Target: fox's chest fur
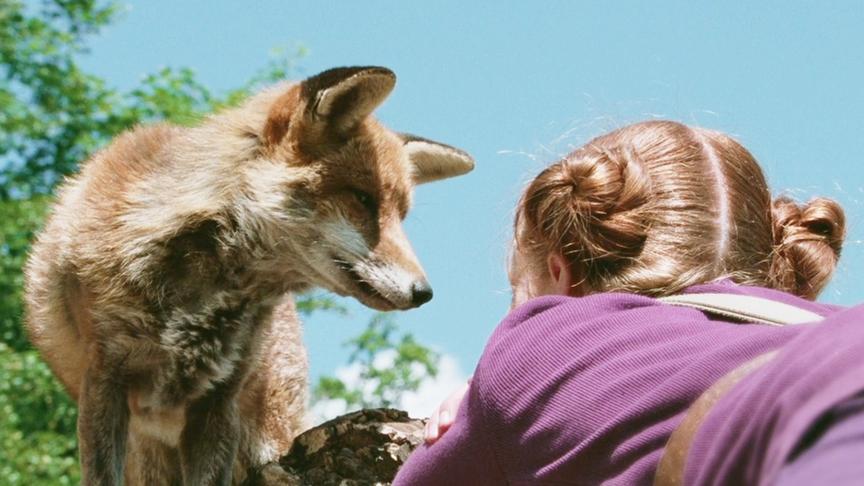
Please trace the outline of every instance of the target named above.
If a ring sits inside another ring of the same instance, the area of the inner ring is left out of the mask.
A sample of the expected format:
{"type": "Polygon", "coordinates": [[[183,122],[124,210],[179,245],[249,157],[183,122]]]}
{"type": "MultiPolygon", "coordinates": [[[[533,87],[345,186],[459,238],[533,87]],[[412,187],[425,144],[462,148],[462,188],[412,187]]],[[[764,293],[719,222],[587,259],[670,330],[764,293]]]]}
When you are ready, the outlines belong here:
{"type": "Polygon", "coordinates": [[[130,403],[134,412],[185,405],[232,380],[241,379],[245,370],[239,365],[254,355],[257,349],[256,337],[263,321],[268,318],[274,304],[284,290],[255,283],[266,279],[244,269],[248,259],[234,257],[233,251],[217,244],[221,230],[216,223],[206,223],[181,231],[171,239],[153,242],[142,249],[145,257],[129,260],[136,271],[123,274],[116,282],[126,292],[102,305],[103,317],[100,322],[118,322],[115,329],[101,328],[100,333],[112,332],[123,335],[124,339],[110,341],[113,356],[125,356],[121,366],[128,369],[132,391],[136,394],[138,403],[130,403]]]}
{"type": "MultiPolygon", "coordinates": [[[[251,364],[257,357],[260,329],[265,319],[269,318],[273,306],[269,299],[257,300],[241,292],[221,291],[206,299],[194,309],[174,308],[155,318],[154,325],[160,329],[157,342],[141,343],[140,349],[146,349],[159,356],[154,366],[147,371],[135,373],[127,394],[133,428],[171,445],[176,445],[185,422],[184,410],[190,403],[211,393],[226,393],[226,389],[236,388],[245,377],[251,364]]],[[[141,370],[140,363],[130,363],[131,368],[141,370]]]]}
{"type": "Polygon", "coordinates": [[[271,305],[254,300],[250,296],[228,292],[220,292],[207,299],[197,310],[174,309],[168,312],[164,319],[159,337],[159,346],[170,359],[164,370],[160,370],[153,390],[163,403],[171,403],[179,399],[199,397],[217,385],[231,378],[237,370],[237,365],[253,351],[256,331],[263,319],[270,311],[271,305]]]}

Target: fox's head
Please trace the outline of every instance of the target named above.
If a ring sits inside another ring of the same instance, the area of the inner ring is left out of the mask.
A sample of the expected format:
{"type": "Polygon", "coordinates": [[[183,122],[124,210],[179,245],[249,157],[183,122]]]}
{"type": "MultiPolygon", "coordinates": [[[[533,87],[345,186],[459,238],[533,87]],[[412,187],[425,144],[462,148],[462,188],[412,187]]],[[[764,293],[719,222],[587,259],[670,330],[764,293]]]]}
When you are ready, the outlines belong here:
{"type": "Polygon", "coordinates": [[[389,69],[378,67],[353,67],[328,70],[286,88],[271,101],[260,141],[264,147],[258,160],[247,168],[247,180],[259,210],[267,211],[269,226],[279,226],[279,245],[290,263],[292,273],[306,284],[324,287],[342,295],[352,295],[369,307],[382,310],[407,309],[421,305],[432,299],[432,290],[403,230],[402,223],[410,208],[414,185],[467,173],[474,165],[472,158],[462,150],[418,137],[392,132],[377,122],[370,114],[388,96],[395,84],[395,76],[389,69]]]}

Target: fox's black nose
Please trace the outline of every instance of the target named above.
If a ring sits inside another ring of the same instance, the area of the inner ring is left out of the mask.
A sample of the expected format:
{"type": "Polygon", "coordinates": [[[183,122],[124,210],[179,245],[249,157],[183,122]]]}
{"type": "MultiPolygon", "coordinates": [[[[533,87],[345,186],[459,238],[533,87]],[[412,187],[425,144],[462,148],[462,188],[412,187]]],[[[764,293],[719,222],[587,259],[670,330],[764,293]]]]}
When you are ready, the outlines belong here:
{"type": "Polygon", "coordinates": [[[414,282],[411,287],[412,295],[412,304],[416,307],[424,304],[432,299],[433,295],[433,291],[430,285],[426,279],[422,279],[414,282]]]}

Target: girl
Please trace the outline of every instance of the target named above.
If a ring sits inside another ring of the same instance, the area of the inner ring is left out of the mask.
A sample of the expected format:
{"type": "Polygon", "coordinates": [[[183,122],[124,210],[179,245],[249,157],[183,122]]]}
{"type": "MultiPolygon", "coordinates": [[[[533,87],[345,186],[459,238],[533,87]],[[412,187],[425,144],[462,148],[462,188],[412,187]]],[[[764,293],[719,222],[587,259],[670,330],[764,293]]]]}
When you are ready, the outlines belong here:
{"type": "Polygon", "coordinates": [[[836,266],[844,236],[843,210],[832,200],[816,199],[801,207],[785,197],[772,201],[759,166],[746,149],[724,134],[667,121],[652,121],[632,125],[596,138],[540,173],[526,188],[517,208],[510,271],[514,307],[489,340],[468,388],[444,403],[429,423],[429,442],[416,451],[397,475],[395,485],[458,484],[622,484],[667,484],[859,484],[864,478],[864,327],[864,309],[846,309],[812,302],[827,282],[836,266]],[[755,303],[755,310],[774,306],[814,323],[780,327],[752,324],[747,308],[736,319],[668,303],[663,296],[704,297],[708,294],[755,303]]]}

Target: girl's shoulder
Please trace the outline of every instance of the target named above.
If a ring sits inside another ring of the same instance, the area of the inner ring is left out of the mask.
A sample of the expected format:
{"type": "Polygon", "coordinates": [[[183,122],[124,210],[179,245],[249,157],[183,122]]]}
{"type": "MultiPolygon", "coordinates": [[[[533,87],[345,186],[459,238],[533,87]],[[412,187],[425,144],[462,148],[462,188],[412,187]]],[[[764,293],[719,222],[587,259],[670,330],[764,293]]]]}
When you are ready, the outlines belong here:
{"type": "MultiPolygon", "coordinates": [[[[580,376],[587,376],[584,372],[617,368],[617,363],[632,360],[635,364],[650,363],[673,367],[675,362],[713,361],[719,367],[733,367],[761,349],[787,340],[800,329],[736,324],[716,316],[708,315],[696,309],[670,305],[653,298],[630,293],[611,292],[593,294],[583,297],[545,296],[532,299],[512,310],[501,322],[490,337],[478,364],[475,376],[494,388],[518,389],[522,387],[534,387],[543,378],[581,370],[580,376]]],[[[776,290],[739,285],[725,281],[690,287],[684,293],[724,293],[753,296],[782,302],[825,316],[842,311],[842,307],[812,302],[776,290]]]]}
{"type": "Polygon", "coordinates": [[[499,328],[510,329],[530,322],[533,326],[558,323],[568,324],[585,319],[599,318],[620,312],[660,305],[656,299],[636,294],[613,292],[603,292],[580,297],[572,297],[560,295],[550,295],[538,297],[527,301],[510,311],[500,323],[499,328]]]}
{"type": "MultiPolygon", "coordinates": [[[[710,320],[706,317],[700,320],[700,311],[669,305],[660,300],[638,294],[618,292],[604,292],[581,297],[573,297],[557,295],[543,296],[528,301],[511,311],[502,321],[496,331],[506,333],[519,328],[520,333],[545,332],[550,327],[564,326],[569,328],[578,323],[589,321],[603,321],[607,320],[622,321],[638,321],[641,326],[654,320],[663,321],[686,319],[699,321],[710,320]]],[[[824,316],[846,309],[842,306],[811,301],[782,291],[761,287],[740,285],[726,279],[715,282],[693,286],[684,290],[681,294],[718,293],[752,296],[784,303],[824,316]]]]}

